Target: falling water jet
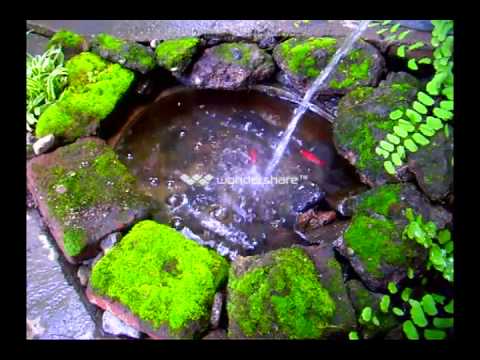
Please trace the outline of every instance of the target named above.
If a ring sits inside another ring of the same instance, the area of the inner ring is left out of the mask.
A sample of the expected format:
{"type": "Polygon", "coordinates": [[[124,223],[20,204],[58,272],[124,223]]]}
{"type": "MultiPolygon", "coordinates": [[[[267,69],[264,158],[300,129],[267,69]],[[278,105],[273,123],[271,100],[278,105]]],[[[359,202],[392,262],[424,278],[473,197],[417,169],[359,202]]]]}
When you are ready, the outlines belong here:
{"type": "Polygon", "coordinates": [[[364,20],[359,24],[358,28],[347,37],[341,46],[334,55],[332,59],[315,80],[306,93],[302,101],[294,112],[294,116],[290,122],[281,140],[275,150],[274,155],[267,167],[265,174],[265,176],[270,176],[282,158],[286,148],[297,125],[302,116],[309,107],[310,102],[328,77],[342,59],[351,49],[353,45],[360,36],[367,28],[371,20],[364,20]]]}

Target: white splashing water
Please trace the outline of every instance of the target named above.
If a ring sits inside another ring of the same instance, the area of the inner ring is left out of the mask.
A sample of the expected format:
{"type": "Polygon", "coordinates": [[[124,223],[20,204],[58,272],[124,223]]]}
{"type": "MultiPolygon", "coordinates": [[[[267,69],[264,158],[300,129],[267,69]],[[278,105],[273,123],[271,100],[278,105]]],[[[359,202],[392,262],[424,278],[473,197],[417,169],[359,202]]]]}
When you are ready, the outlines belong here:
{"type": "Polygon", "coordinates": [[[345,55],[350,51],[356,41],[367,28],[371,20],[363,20],[355,31],[351,33],[345,40],[342,45],[337,51],[329,63],[315,80],[306,93],[302,101],[294,112],[294,116],[290,122],[281,140],[275,150],[274,155],[267,167],[265,174],[265,176],[270,176],[277,166],[283,156],[283,155],[293,133],[299,121],[308,108],[310,102],[325,81],[345,55]]]}

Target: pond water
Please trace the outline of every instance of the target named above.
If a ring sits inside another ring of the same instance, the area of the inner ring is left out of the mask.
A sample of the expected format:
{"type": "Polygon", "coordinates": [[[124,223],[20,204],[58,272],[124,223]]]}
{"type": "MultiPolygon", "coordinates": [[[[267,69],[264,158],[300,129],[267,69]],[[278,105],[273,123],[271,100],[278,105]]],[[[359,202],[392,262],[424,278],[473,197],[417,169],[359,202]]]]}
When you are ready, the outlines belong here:
{"type": "Polygon", "coordinates": [[[298,213],[312,207],[327,207],[324,197],[358,185],[358,180],[349,164],[336,153],[332,140],[331,123],[317,115],[307,112],[289,144],[282,160],[270,177],[262,176],[295,109],[295,105],[254,91],[230,92],[180,89],[158,98],[124,129],[115,146],[120,158],[138,179],[141,190],[165,204],[167,210],[166,221],[189,237],[230,257],[256,254],[302,242],[301,237],[292,230],[298,213]]]}

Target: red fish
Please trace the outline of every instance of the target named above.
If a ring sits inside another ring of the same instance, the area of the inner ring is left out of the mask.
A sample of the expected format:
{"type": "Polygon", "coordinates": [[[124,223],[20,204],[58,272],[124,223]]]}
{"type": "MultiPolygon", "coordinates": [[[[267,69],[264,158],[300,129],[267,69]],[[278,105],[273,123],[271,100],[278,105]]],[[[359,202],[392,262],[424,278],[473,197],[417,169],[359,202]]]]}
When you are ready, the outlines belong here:
{"type": "Polygon", "coordinates": [[[300,152],[301,156],[307,160],[319,166],[325,166],[327,162],[321,159],[320,159],[313,153],[304,149],[301,149],[300,152]]]}
{"type": "Polygon", "coordinates": [[[249,150],[249,154],[250,160],[252,164],[256,164],[257,160],[257,153],[255,149],[253,148],[249,150]]]}

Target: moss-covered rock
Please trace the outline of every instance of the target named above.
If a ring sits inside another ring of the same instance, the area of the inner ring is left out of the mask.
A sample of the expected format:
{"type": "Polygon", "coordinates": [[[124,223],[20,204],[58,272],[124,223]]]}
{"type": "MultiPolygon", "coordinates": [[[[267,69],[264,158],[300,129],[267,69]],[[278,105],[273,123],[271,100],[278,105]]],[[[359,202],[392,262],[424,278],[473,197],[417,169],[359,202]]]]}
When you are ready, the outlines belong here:
{"type": "Polygon", "coordinates": [[[418,183],[423,192],[433,201],[441,201],[445,199],[453,189],[453,127],[449,126],[449,135],[447,139],[443,130],[438,132],[434,136],[430,138],[430,144],[419,148],[417,152],[408,154],[408,167],[415,175],[418,183]]]}
{"type": "Polygon", "coordinates": [[[66,67],[68,74],[68,85],[58,101],[48,107],[39,118],[36,128],[36,136],[41,137],[52,134],[66,141],[73,141],[79,137],[93,134],[97,129],[101,120],[105,119],[113,110],[116,104],[127,91],[134,78],[133,72],[118,65],[107,62],[94,53],[84,52],[68,60],[66,67]]]}
{"type": "Polygon", "coordinates": [[[193,338],[207,330],[214,293],[225,283],[228,273],[228,262],[211,249],[204,248],[170,227],[150,220],[137,223],[124,238],[93,267],[90,282],[91,289],[97,294],[104,296],[125,306],[140,320],[137,329],[161,338],[193,338]]]}
{"type": "Polygon", "coordinates": [[[176,39],[166,40],[161,43],[156,47],[155,52],[156,60],[159,65],[175,73],[183,73],[191,63],[192,59],[199,47],[200,43],[200,39],[195,37],[185,37],[176,39]]]}
{"type": "Polygon", "coordinates": [[[405,278],[410,267],[419,275],[424,269],[427,253],[425,249],[413,240],[407,239],[402,239],[402,231],[409,222],[405,216],[406,208],[412,208],[415,213],[422,215],[425,221],[433,221],[439,229],[445,227],[451,220],[451,215],[442,208],[433,206],[429,203],[427,199],[410,184],[389,184],[372,189],[356,197],[353,207],[355,213],[348,228],[346,228],[342,236],[334,244],[338,251],[349,260],[354,269],[371,291],[385,291],[389,281],[400,282],[405,278]]]}
{"type": "Polygon", "coordinates": [[[125,67],[144,74],[155,68],[156,64],[153,50],[147,47],[132,41],[127,41],[105,33],[96,34],[91,43],[91,51],[108,60],[119,64],[125,67]]]}
{"type": "Polygon", "coordinates": [[[300,248],[289,248],[272,251],[261,256],[238,257],[232,265],[229,277],[227,301],[227,308],[229,319],[229,338],[278,338],[301,339],[317,339],[325,337],[337,328],[332,324],[336,311],[336,303],[327,289],[320,280],[314,263],[304,250],[300,248]]]}
{"type": "Polygon", "coordinates": [[[83,138],[72,144],[59,148],[53,152],[36,157],[28,162],[27,167],[28,186],[55,239],[69,261],[73,263],[95,254],[97,245],[102,238],[112,232],[122,230],[137,220],[146,217],[152,204],[149,199],[139,193],[136,187],[136,180],[119,160],[114,151],[98,138],[83,138]]]}
{"type": "Polygon", "coordinates": [[[397,181],[397,179],[386,172],[383,165],[384,159],[374,151],[380,141],[385,139],[386,135],[391,132],[398,121],[389,118],[390,112],[398,108],[403,109],[407,108],[413,100],[420,85],[419,81],[409,74],[403,73],[391,73],[377,88],[361,87],[352,91],[339,102],[337,117],[333,128],[334,142],[339,153],[355,166],[360,175],[361,180],[371,186],[379,185],[389,182],[397,181]]]}
{"type": "Polygon", "coordinates": [[[363,339],[371,339],[371,338],[384,335],[395,327],[400,323],[397,317],[390,312],[385,313],[380,310],[380,302],[384,294],[370,292],[359,280],[351,279],[346,284],[348,291],[349,297],[356,313],[357,319],[361,319],[362,310],[366,307],[372,308],[373,313],[379,321],[380,325],[376,325],[371,322],[366,322],[362,320],[359,321],[360,325],[360,329],[363,339]]]}
{"type": "MultiPolygon", "coordinates": [[[[302,93],[306,91],[327,65],[343,41],[343,38],[326,37],[310,38],[299,37],[289,39],[276,46],[273,53],[274,59],[282,71],[279,77],[280,81],[302,93]]],[[[319,92],[325,94],[344,94],[359,86],[376,86],[384,66],[384,60],[381,54],[371,45],[360,39],[352,49],[338,65],[336,69],[328,80],[328,84],[319,92]]]]}
{"type": "Polygon", "coordinates": [[[66,59],[68,59],[82,52],[88,51],[89,47],[89,44],[87,40],[84,36],[66,29],[62,29],[57,32],[54,35],[47,44],[47,48],[54,46],[60,46],[62,49],[66,59]]]}
{"type": "Polygon", "coordinates": [[[191,83],[196,86],[202,88],[224,89],[231,90],[241,88],[257,82],[263,81],[273,75],[275,68],[273,61],[270,55],[255,44],[236,42],[234,43],[224,43],[210,48],[205,51],[201,57],[194,65],[190,78],[191,83]]]}

